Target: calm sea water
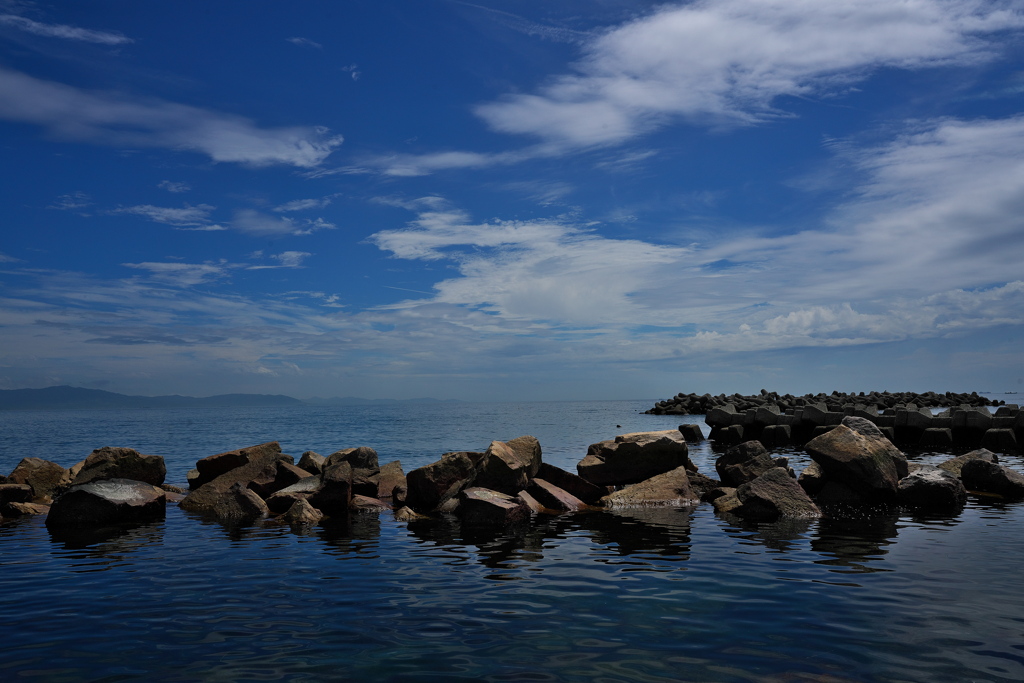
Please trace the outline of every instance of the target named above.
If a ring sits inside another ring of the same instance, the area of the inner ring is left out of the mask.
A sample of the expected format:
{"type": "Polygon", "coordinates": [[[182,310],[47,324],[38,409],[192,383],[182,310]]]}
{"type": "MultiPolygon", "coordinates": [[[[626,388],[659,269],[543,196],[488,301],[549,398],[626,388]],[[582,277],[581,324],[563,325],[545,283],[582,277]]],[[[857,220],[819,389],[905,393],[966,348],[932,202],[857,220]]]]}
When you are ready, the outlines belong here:
{"type": "MultiPolygon", "coordinates": [[[[166,521],[99,538],[53,538],[38,517],[0,524],[0,681],[385,681],[465,679],[495,681],[1024,681],[1023,505],[974,499],[960,515],[927,518],[900,514],[741,526],[717,517],[709,506],[545,518],[514,534],[465,533],[454,520],[403,524],[389,514],[361,515],[301,533],[268,523],[231,529],[169,507],[166,521]]],[[[572,469],[590,443],[628,431],[670,428],[696,419],[642,415],[650,401],[626,402],[446,404],[401,407],[21,412],[0,413],[0,471],[9,472],[23,456],[38,456],[70,466],[101,445],[126,446],[166,457],[171,483],[184,483],[185,473],[200,456],[275,439],[292,455],[369,444],[383,460],[400,459],[407,471],[437,458],[444,450],[483,449],[490,440],[533,434],[540,439],[547,462],[572,469]]],[[[704,445],[691,454],[701,471],[712,472],[715,455],[704,445]]],[[[915,460],[940,461],[946,454],[922,453],[915,460]]],[[[803,453],[791,453],[797,470],[807,461],[803,453]]],[[[1006,458],[1022,470],[1021,458],[1006,458]]]]}

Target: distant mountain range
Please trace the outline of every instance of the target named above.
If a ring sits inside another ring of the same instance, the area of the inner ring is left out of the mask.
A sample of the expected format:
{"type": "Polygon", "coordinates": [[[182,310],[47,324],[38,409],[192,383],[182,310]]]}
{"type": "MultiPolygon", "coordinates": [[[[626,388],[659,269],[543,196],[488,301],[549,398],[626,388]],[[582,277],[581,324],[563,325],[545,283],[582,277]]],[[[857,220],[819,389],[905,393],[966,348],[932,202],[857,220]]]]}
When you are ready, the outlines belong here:
{"type": "Polygon", "coordinates": [[[92,409],[146,409],[212,407],[255,407],[307,405],[330,406],[425,403],[443,402],[437,399],[426,398],[414,399],[364,399],[353,397],[313,398],[302,400],[284,395],[250,394],[226,394],[200,398],[176,395],[148,397],[127,395],[101,390],[67,386],[55,386],[41,389],[0,390],[0,410],[92,409]]]}

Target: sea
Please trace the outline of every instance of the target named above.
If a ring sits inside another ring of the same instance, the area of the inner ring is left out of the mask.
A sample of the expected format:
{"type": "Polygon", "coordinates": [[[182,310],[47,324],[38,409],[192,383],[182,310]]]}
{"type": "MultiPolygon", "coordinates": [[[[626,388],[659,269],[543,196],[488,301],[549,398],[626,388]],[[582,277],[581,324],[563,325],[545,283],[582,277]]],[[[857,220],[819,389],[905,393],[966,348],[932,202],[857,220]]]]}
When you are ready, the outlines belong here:
{"type": "MultiPolygon", "coordinates": [[[[229,527],[169,505],[163,522],[82,536],[52,536],[39,516],[0,523],[0,682],[159,681],[192,682],[284,681],[708,682],[1018,682],[1024,680],[1024,504],[973,496],[962,513],[938,516],[883,509],[813,520],[747,523],[718,516],[710,505],[536,517],[529,526],[511,530],[464,530],[454,518],[399,523],[390,512],[354,514],[318,527],[294,529],[269,521],[229,527]]],[[[590,401],[586,402],[442,403],[322,407],[29,411],[0,411],[0,472],[9,473],[23,457],[42,457],[68,467],[101,446],[125,446],[166,458],[169,483],[185,486],[186,473],[202,456],[274,440],[297,459],[307,449],[326,455],[343,447],[372,446],[383,463],[398,459],[408,472],[454,450],[484,450],[490,442],[531,434],[540,440],[545,461],[572,471],[590,444],[626,432],[671,429],[684,422],[703,424],[703,418],[643,415],[653,401],[590,401]]],[[[691,459],[713,477],[716,452],[706,443],[691,446],[691,459]]],[[[802,450],[783,451],[798,472],[809,462],[802,450]]],[[[939,462],[951,453],[907,453],[912,461],[939,462]]],[[[1000,461],[1024,472],[1020,456],[1004,456],[1000,461]]]]}

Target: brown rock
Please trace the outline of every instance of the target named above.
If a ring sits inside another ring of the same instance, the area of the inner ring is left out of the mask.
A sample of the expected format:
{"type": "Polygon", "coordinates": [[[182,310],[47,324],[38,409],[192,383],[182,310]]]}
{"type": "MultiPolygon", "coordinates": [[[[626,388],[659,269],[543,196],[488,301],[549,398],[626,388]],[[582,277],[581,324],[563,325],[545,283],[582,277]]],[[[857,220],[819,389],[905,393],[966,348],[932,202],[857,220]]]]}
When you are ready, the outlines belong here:
{"type": "Polygon", "coordinates": [[[353,495],[350,505],[350,510],[364,512],[377,512],[385,510],[390,510],[391,506],[384,502],[376,498],[362,495],[353,495]]]}
{"type": "Polygon", "coordinates": [[[379,471],[378,455],[374,449],[365,446],[355,448],[341,449],[330,455],[325,462],[324,468],[344,462],[349,463],[353,470],[366,470],[379,471]]]}
{"type": "Polygon", "coordinates": [[[979,449],[949,460],[944,461],[938,465],[939,468],[949,472],[959,478],[964,464],[970,460],[979,459],[998,464],[999,460],[996,454],[986,449],[979,449]]]}
{"type": "Polygon", "coordinates": [[[46,519],[46,526],[54,528],[85,527],[97,527],[122,523],[141,523],[163,519],[165,514],[166,494],[160,489],[144,482],[122,479],[108,479],[71,487],[55,500],[46,519]]]}
{"type": "Polygon", "coordinates": [[[953,511],[961,509],[967,501],[967,492],[962,482],[951,472],[933,466],[923,465],[914,472],[899,481],[898,498],[901,505],[922,509],[942,511],[953,511]]]}
{"type": "Polygon", "coordinates": [[[3,517],[15,517],[45,515],[49,513],[51,506],[43,504],[13,502],[0,509],[3,517]]]}
{"type": "Polygon", "coordinates": [[[657,475],[643,482],[631,485],[606,496],[602,500],[606,507],[615,508],[655,506],[673,506],[677,507],[697,505],[700,501],[690,488],[686,467],[679,467],[668,472],[657,475]]]}
{"type": "Polygon", "coordinates": [[[265,502],[251,489],[242,482],[235,482],[221,498],[214,505],[213,512],[221,521],[234,522],[251,521],[262,518],[268,515],[269,511],[265,502]]]}
{"type": "Polygon", "coordinates": [[[563,512],[560,510],[554,510],[544,506],[525,490],[519,492],[516,497],[524,504],[525,504],[532,514],[542,514],[557,515],[563,512]]]}
{"type": "MultiPolygon", "coordinates": [[[[213,512],[216,504],[237,481],[246,485],[255,480],[274,480],[277,476],[277,462],[293,463],[292,456],[280,453],[277,441],[271,443],[231,452],[239,455],[246,460],[245,464],[225,472],[191,491],[179,505],[183,509],[193,512],[213,512]]],[[[238,461],[234,455],[232,459],[226,459],[222,462],[238,461]]]]}
{"type": "Polygon", "coordinates": [[[405,506],[400,508],[395,511],[394,516],[397,521],[404,521],[406,522],[425,519],[429,519],[429,517],[416,512],[416,511],[409,507],[405,506]]]}
{"type": "MultiPolygon", "coordinates": [[[[199,475],[194,482],[190,478],[190,486],[198,489],[203,485],[230,471],[257,461],[264,462],[271,460],[273,456],[282,453],[278,442],[274,441],[254,446],[212,455],[197,461],[196,466],[199,475]]],[[[289,455],[289,463],[293,461],[289,455]]]]}
{"type": "Polygon", "coordinates": [[[811,440],[804,446],[812,459],[819,464],[827,480],[833,480],[845,484],[870,502],[880,502],[895,501],[899,477],[898,463],[902,458],[904,471],[906,463],[902,455],[885,437],[864,436],[846,425],[840,424],[831,430],[811,440]]]}
{"type": "Polygon", "coordinates": [[[593,484],[575,474],[568,472],[548,463],[542,463],[535,476],[552,484],[569,493],[589,505],[597,505],[602,497],[608,493],[607,489],[593,484]]]}
{"type": "Polygon", "coordinates": [[[30,485],[33,491],[33,502],[42,503],[50,503],[54,494],[70,484],[70,478],[68,470],[53,462],[33,457],[23,458],[8,478],[10,483],[30,485]]]}
{"type": "Polygon", "coordinates": [[[113,447],[104,447],[95,450],[83,461],[72,481],[76,485],[104,479],[119,478],[141,481],[160,487],[164,482],[166,475],[166,467],[163,457],[154,455],[143,455],[131,448],[113,447]]]}
{"type": "Polygon", "coordinates": [[[817,495],[825,483],[825,479],[823,471],[818,463],[811,461],[803,471],[797,481],[805,491],[812,497],[817,495]]]}
{"type": "Polygon", "coordinates": [[[717,459],[715,466],[724,486],[737,487],[742,484],[751,481],[776,466],[768,452],[758,440],[745,442],[729,448],[724,454],[717,459]]]}
{"type": "Polygon", "coordinates": [[[492,441],[485,453],[484,463],[474,480],[473,485],[479,487],[512,495],[525,488],[529,482],[531,462],[521,456],[504,442],[492,441]]]}
{"type": "Polygon", "coordinates": [[[797,481],[783,468],[777,467],[766,472],[755,479],[736,488],[736,496],[741,505],[731,512],[745,518],[771,520],[779,517],[808,519],[821,517],[821,512],[797,481]]]}
{"type": "Polygon", "coordinates": [[[349,462],[343,461],[338,464],[327,466],[321,476],[318,488],[307,496],[306,500],[314,507],[320,510],[327,515],[342,515],[347,513],[352,499],[352,468],[349,462]]]}
{"type": "Polygon", "coordinates": [[[439,460],[409,472],[406,478],[408,490],[405,504],[416,510],[426,512],[435,510],[446,501],[454,497],[474,480],[477,474],[478,466],[484,459],[484,453],[460,452],[444,453],[439,460]]]}
{"type": "Polygon", "coordinates": [[[909,473],[907,457],[897,448],[896,448],[876,424],[865,418],[854,416],[845,416],[841,424],[853,430],[868,440],[874,442],[874,447],[877,451],[886,453],[894,462],[898,479],[905,477],[909,473]]]}
{"type": "Polygon", "coordinates": [[[459,514],[465,524],[499,525],[504,526],[524,521],[530,517],[530,510],[523,501],[515,497],[496,491],[479,487],[470,487],[461,491],[459,495],[460,504],[459,509],[459,514]]]}
{"type": "Polygon", "coordinates": [[[322,477],[314,474],[268,496],[265,500],[271,512],[275,514],[282,514],[292,507],[298,500],[305,500],[320,487],[322,477]]]}
{"type": "Polygon", "coordinates": [[[377,498],[382,499],[392,498],[396,487],[406,487],[406,477],[402,469],[400,461],[396,460],[383,465],[380,469],[378,480],[377,498]]]}
{"type": "Polygon", "coordinates": [[[292,525],[313,525],[318,523],[324,516],[320,511],[316,509],[305,500],[301,499],[295,501],[289,509],[282,515],[281,519],[286,522],[292,525]]]}
{"type": "Polygon", "coordinates": [[[587,509],[589,507],[582,501],[571,494],[543,479],[535,478],[525,491],[546,508],[557,510],[574,512],[587,509]]]}
{"type": "Polygon", "coordinates": [[[581,477],[596,485],[622,485],[638,483],[658,474],[683,466],[690,470],[697,471],[689,458],[686,444],[678,429],[653,432],[643,432],[620,435],[613,440],[590,445],[587,456],[576,466],[581,477]]]}
{"type": "Polygon", "coordinates": [[[538,475],[538,471],[542,464],[542,450],[539,442],[534,436],[521,436],[506,442],[506,445],[514,451],[519,459],[527,464],[528,472],[528,477],[532,479],[538,475]]]}
{"type": "Polygon", "coordinates": [[[302,480],[315,475],[284,460],[277,460],[272,468],[265,468],[258,475],[248,482],[247,486],[264,500],[274,493],[294,484],[302,480]]]}
{"type": "Polygon", "coordinates": [[[314,474],[321,474],[326,462],[326,457],[319,454],[313,451],[307,451],[302,454],[297,465],[300,468],[314,474]]]}

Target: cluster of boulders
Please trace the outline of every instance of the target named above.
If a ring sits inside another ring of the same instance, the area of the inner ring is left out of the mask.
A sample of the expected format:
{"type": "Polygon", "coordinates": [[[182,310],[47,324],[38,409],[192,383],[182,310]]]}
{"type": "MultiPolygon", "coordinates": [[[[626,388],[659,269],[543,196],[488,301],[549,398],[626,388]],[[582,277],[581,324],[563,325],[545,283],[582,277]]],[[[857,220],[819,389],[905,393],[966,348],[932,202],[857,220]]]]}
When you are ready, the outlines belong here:
{"type": "Polygon", "coordinates": [[[0,517],[19,517],[27,515],[46,515],[46,525],[52,528],[99,527],[122,522],[147,522],[164,518],[168,491],[181,491],[175,487],[165,485],[166,468],[162,456],[142,455],[133,449],[105,447],[94,451],[84,460],[67,469],[54,462],[34,457],[24,458],[0,485],[0,517]]]}
{"type": "Polygon", "coordinates": [[[679,430],[630,433],[591,445],[573,473],[544,462],[539,441],[531,436],[492,442],[485,451],[453,451],[405,475],[398,460],[381,466],[376,452],[368,447],[341,449],[326,457],[307,450],[296,463],[275,441],[201,458],[188,474],[189,492],[164,484],[166,470],[163,459],[126,448],[101,448],[70,469],[36,458],[25,458],[8,477],[0,479],[0,517],[46,514],[50,529],[89,528],[162,519],[169,499],[185,510],[210,515],[230,525],[272,517],[296,526],[365,511],[394,510],[397,519],[407,521],[444,514],[456,514],[465,525],[508,526],[526,522],[536,516],[649,506],[690,506],[709,501],[721,513],[753,520],[820,518],[822,507],[898,505],[919,509],[949,511],[964,506],[967,490],[1024,500],[1024,476],[999,464],[997,454],[981,449],[934,466],[911,464],[880,427],[864,417],[846,416],[805,444],[812,462],[798,477],[785,457],[773,457],[762,442],[750,439],[728,449],[715,463],[718,480],[698,472],[690,458],[687,442],[702,438],[695,425],[682,425],[679,430]]]}
{"type": "Polygon", "coordinates": [[[713,408],[731,405],[739,412],[764,406],[777,406],[782,413],[807,405],[824,405],[826,411],[841,412],[847,407],[859,404],[874,407],[878,412],[910,404],[927,408],[942,408],[965,405],[975,407],[1003,405],[1003,401],[990,399],[975,393],[937,392],[875,392],[845,393],[834,391],[830,394],[823,393],[794,396],[790,394],[780,394],[762,389],[758,395],[722,394],[717,396],[680,393],[669,399],[657,402],[655,406],[644,412],[657,415],[707,415],[713,408]]]}

